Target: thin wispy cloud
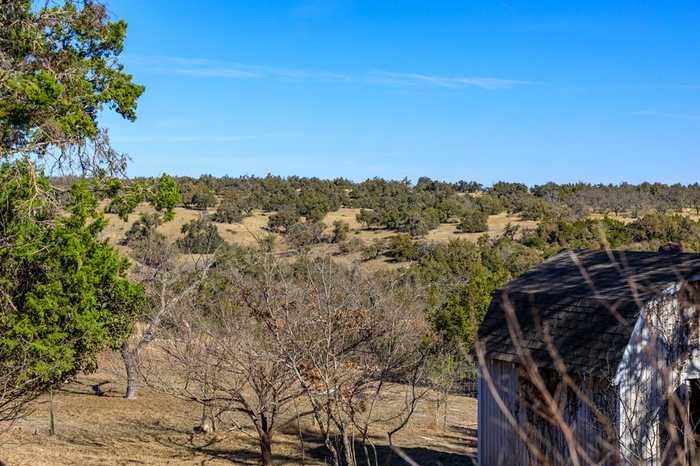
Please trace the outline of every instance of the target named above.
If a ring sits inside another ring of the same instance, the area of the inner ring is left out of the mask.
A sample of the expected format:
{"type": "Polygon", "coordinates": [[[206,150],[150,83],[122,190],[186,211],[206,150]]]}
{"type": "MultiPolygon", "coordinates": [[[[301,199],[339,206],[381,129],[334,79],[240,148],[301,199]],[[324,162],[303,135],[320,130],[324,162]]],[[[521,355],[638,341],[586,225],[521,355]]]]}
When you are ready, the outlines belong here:
{"type": "Polygon", "coordinates": [[[468,87],[476,87],[489,90],[504,89],[508,89],[518,85],[533,84],[528,81],[487,77],[448,77],[414,73],[399,73],[382,71],[370,73],[369,81],[376,84],[383,84],[403,86],[429,86],[450,89],[460,89],[468,87]]]}
{"type": "Polygon", "coordinates": [[[209,60],[171,57],[171,58],[153,58],[132,60],[133,64],[139,66],[143,71],[200,78],[247,80],[266,80],[286,82],[297,82],[310,81],[334,83],[349,83],[365,85],[406,88],[416,87],[455,90],[470,88],[478,88],[486,90],[510,89],[516,86],[534,84],[530,81],[478,76],[441,76],[419,73],[403,73],[387,71],[372,71],[356,74],[339,73],[321,70],[249,65],[237,63],[226,63],[209,60]]]}
{"type": "Polygon", "coordinates": [[[351,78],[347,75],[320,70],[304,69],[249,65],[238,63],[228,63],[204,59],[173,57],[162,57],[147,59],[133,59],[133,63],[145,71],[168,74],[194,77],[228,79],[251,80],[268,80],[296,82],[301,81],[312,81],[335,82],[349,81],[351,78]]]}

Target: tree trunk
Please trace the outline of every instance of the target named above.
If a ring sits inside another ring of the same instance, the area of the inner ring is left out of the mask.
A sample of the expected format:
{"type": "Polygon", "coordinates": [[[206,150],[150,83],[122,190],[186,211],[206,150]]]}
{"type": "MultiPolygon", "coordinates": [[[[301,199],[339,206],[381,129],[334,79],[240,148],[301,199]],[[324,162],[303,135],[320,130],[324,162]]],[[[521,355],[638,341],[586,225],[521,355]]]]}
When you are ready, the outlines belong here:
{"type": "Polygon", "coordinates": [[[440,411],[441,405],[441,395],[438,391],[436,394],[434,410],[434,421],[433,423],[436,428],[439,426],[440,411]]]}
{"type": "Polygon", "coordinates": [[[49,391],[49,433],[50,437],[55,435],[55,424],[54,405],[53,392],[53,388],[50,388],[49,391]]]}
{"type": "Polygon", "coordinates": [[[355,466],[354,455],[353,456],[354,447],[347,434],[345,431],[342,431],[341,435],[346,465],[351,466],[355,466]]]}
{"type": "Polygon", "coordinates": [[[325,443],[326,447],[332,456],[332,462],[333,466],[340,466],[340,455],[339,455],[337,442],[330,438],[329,434],[327,432],[325,435],[325,443]]]}
{"type": "Polygon", "coordinates": [[[272,443],[271,434],[267,433],[261,433],[259,436],[260,452],[261,456],[260,460],[262,466],[270,466],[273,464],[272,447],[272,443]]]}
{"type": "Polygon", "coordinates": [[[137,374],[137,366],[136,355],[131,351],[127,342],[124,342],[122,350],[122,355],[127,377],[127,387],[126,389],[125,398],[131,400],[137,398],[138,383],[137,374]]]}
{"type": "Polygon", "coordinates": [[[388,448],[386,457],[385,458],[385,465],[387,466],[391,465],[394,451],[393,450],[393,441],[392,436],[389,432],[387,435],[389,448],[388,448]]]}
{"type": "Polygon", "coordinates": [[[443,394],[444,413],[442,429],[444,431],[448,430],[447,429],[448,421],[448,417],[449,411],[448,413],[449,393],[449,389],[445,389],[445,390],[443,394]]]}

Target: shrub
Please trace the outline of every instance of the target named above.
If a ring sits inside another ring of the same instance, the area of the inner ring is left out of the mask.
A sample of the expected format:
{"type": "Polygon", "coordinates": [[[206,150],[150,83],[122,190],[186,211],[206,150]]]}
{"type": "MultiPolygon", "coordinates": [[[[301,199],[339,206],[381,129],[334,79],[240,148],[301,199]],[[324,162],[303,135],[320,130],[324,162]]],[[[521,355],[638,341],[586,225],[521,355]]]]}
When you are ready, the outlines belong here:
{"type": "Polygon", "coordinates": [[[304,215],[306,222],[313,223],[317,223],[322,221],[326,214],[325,210],[318,208],[313,208],[306,211],[304,215]]]}
{"type": "Polygon", "coordinates": [[[229,202],[223,202],[218,206],[217,210],[211,219],[215,222],[222,223],[238,223],[242,220],[245,215],[243,210],[239,206],[233,202],[227,201],[229,202]]]}
{"type": "Polygon", "coordinates": [[[269,217],[268,224],[268,228],[270,231],[284,233],[288,231],[291,226],[299,222],[300,216],[296,210],[289,208],[283,208],[269,217]]]}
{"type": "Polygon", "coordinates": [[[413,241],[409,235],[399,234],[389,239],[387,255],[399,261],[405,261],[414,260],[418,257],[419,249],[418,244],[414,241],[413,241]]]}
{"type": "Polygon", "coordinates": [[[488,216],[484,211],[473,209],[472,210],[466,211],[457,227],[460,232],[467,233],[479,233],[488,231],[488,216]]]}
{"type": "Polygon", "coordinates": [[[326,226],[321,222],[314,222],[312,223],[296,223],[287,229],[286,240],[295,247],[300,248],[307,247],[314,244],[320,244],[323,240],[323,233],[326,226]]]}
{"type": "Polygon", "coordinates": [[[649,214],[637,220],[629,225],[628,229],[632,235],[635,241],[645,241],[658,240],[662,242],[679,242],[686,241],[692,238],[694,234],[700,234],[699,224],[691,220],[684,216],[676,215],[670,216],[658,214],[649,214]]]}
{"type": "Polygon", "coordinates": [[[499,198],[493,195],[487,194],[475,197],[474,200],[478,207],[478,209],[484,212],[488,215],[495,215],[500,213],[504,211],[506,207],[503,201],[499,198]]]}
{"type": "Polygon", "coordinates": [[[429,310],[429,314],[434,328],[445,342],[463,343],[466,348],[471,348],[475,341],[477,330],[488,308],[494,290],[506,282],[508,275],[503,271],[492,272],[481,264],[477,262],[471,269],[466,283],[456,286],[441,304],[429,310]]]}
{"type": "Polygon", "coordinates": [[[212,223],[203,215],[200,219],[196,219],[182,226],[181,232],[184,236],[179,238],[176,243],[179,249],[187,253],[205,254],[212,253],[220,246],[224,244],[224,241],[219,234],[216,226],[212,223]]]}
{"type": "Polygon", "coordinates": [[[407,212],[400,225],[398,231],[407,233],[411,236],[422,236],[439,226],[440,221],[438,211],[432,208],[428,208],[424,210],[411,210],[407,212]]]}
{"type": "Polygon", "coordinates": [[[356,216],[356,220],[360,223],[364,225],[368,229],[380,226],[382,221],[380,217],[377,213],[372,210],[365,209],[361,209],[359,213],[356,216]]]}
{"type": "Polygon", "coordinates": [[[269,253],[273,251],[277,243],[277,237],[272,234],[265,234],[259,241],[259,246],[262,252],[269,253]]]}
{"type": "Polygon", "coordinates": [[[352,239],[338,243],[338,249],[340,254],[349,254],[358,251],[363,250],[364,244],[360,239],[356,238],[352,238],[352,239]]]}
{"type": "Polygon", "coordinates": [[[348,223],[344,221],[340,220],[333,221],[333,229],[332,233],[331,242],[336,243],[340,243],[346,241],[349,235],[350,227],[348,223]]]}
{"type": "Polygon", "coordinates": [[[182,201],[185,206],[189,208],[204,209],[215,206],[217,202],[215,194],[207,186],[202,183],[193,184],[191,183],[181,183],[182,193],[182,201]]]}
{"type": "Polygon", "coordinates": [[[192,203],[195,207],[203,210],[215,206],[217,201],[216,197],[213,192],[209,191],[202,191],[198,192],[193,196],[192,203]]]}
{"type": "Polygon", "coordinates": [[[374,241],[371,243],[364,246],[361,251],[361,260],[366,261],[376,259],[383,254],[382,253],[385,249],[384,241],[380,240],[378,241],[374,241]]]}
{"type": "Polygon", "coordinates": [[[123,245],[132,246],[135,242],[149,238],[156,233],[156,229],[161,223],[160,215],[156,213],[146,213],[140,215],[139,219],[133,223],[129,230],[125,234],[124,238],[119,243],[123,245]]]}

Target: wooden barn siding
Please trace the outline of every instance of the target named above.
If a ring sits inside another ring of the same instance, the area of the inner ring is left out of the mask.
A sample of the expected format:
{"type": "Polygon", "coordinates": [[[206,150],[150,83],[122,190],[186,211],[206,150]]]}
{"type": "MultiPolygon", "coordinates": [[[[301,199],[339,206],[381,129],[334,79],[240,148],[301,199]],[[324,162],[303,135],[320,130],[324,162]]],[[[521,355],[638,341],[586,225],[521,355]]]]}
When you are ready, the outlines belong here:
{"type": "MultiPolygon", "coordinates": [[[[478,444],[479,464],[483,466],[520,465],[533,465],[540,464],[536,457],[531,456],[529,448],[509,422],[496,401],[484,377],[479,377],[478,444]]],[[[508,409],[523,429],[535,428],[547,439],[547,445],[539,445],[542,450],[549,451],[550,462],[545,464],[558,464],[552,459],[558,456],[551,451],[555,449],[563,460],[559,464],[568,464],[568,448],[559,430],[548,427],[547,423],[540,421],[533,425],[529,422],[526,410],[519,400],[521,389],[517,364],[490,359],[487,366],[500,395],[508,409]]],[[[567,423],[575,429],[578,444],[586,449],[589,458],[601,466],[617,464],[616,458],[608,456],[609,460],[604,460],[610,453],[609,448],[601,447],[601,440],[607,437],[596,417],[593,408],[577,400],[571,405],[576,408],[566,413],[567,423]]],[[[608,412],[615,429],[617,405],[609,402],[616,399],[615,393],[606,385],[594,380],[582,384],[581,389],[592,399],[609,405],[603,408],[608,412]]],[[[560,406],[566,406],[568,402],[563,394],[560,406]]]]}
{"type": "Polygon", "coordinates": [[[668,463],[668,459],[660,457],[664,448],[661,437],[662,419],[666,413],[666,402],[669,396],[676,391],[679,386],[685,383],[684,374],[690,361],[687,342],[689,335],[683,324],[683,311],[676,298],[678,287],[672,286],[657,299],[648,304],[635,327],[617,372],[616,382],[619,388],[620,446],[623,458],[627,464],[650,466],[657,466],[668,463]]]}
{"type": "MultiPolygon", "coordinates": [[[[479,464],[483,466],[527,465],[528,461],[527,447],[512,427],[493,395],[488,383],[480,372],[478,387],[478,442],[479,464]]],[[[507,363],[489,359],[487,367],[494,384],[508,409],[513,414],[515,418],[520,420],[517,403],[518,385],[518,370],[515,364],[507,363]]]]}

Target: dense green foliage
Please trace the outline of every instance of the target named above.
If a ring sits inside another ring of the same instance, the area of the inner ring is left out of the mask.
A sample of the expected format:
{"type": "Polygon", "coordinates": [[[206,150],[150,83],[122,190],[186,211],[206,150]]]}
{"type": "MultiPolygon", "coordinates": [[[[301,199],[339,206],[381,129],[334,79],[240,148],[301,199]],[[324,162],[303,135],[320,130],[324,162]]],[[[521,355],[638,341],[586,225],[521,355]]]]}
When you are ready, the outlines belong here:
{"type": "Polygon", "coordinates": [[[182,199],[175,179],[168,175],[164,174],[157,179],[126,184],[120,180],[114,179],[109,181],[111,201],[106,211],[118,214],[123,220],[127,220],[128,216],[140,203],[148,202],[160,213],[162,212],[165,221],[171,220],[174,215],[174,208],[182,199]]]}
{"type": "Polygon", "coordinates": [[[217,228],[205,215],[182,226],[181,232],[183,236],[177,240],[176,244],[180,250],[187,253],[204,254],[209,254],[214,252],[225,243],[218,232],[217,228]]]}
{"type": "Polygon", "coordinates": [[[62,381],[80,371],[94,368],[96,351],[117,346],[129,335],[134,319],[144,299],[143,289],[127,280],[128,261],[97,237],[107,222],[97,209],[97,201],[84,183],[74,184],[70,191],[65,214],[61,214],[46,194],[52,191],[46,178],[35,172],[32,164],[21,164],[0,166],[0,238],[4,239],[0,252],[0,309],[0,358],[6,374],[9,369],[17,374],[12,384],[25,387],[27,393],[32,393],[62,381]]]}
{"type": "Polygon", "coordinates": [[[522,239],[524,245],[544,251],[547,255],[557,252],[563,248],[587,248],[598,249],[604,247],[643,250],[656,250],[665,243],[673,242],[681,244],[686,251],[700,251],[700,221],[692,221],[687,216],[654,214],[643,216],[628,224],[609,218],[597,220],[591,219],[547,221],[541,223],[535,231],[526,233],[522,239]]]}
{"type": "Polygon", "coordinates": [[[210,207],[216,207],[217,201],[215,193],[205,185],[201,184],[184,184],[182,192],[182,201],[185,206],[189,208],[206,209],[210,207]]]}
{"type": "Polygon", "coordinates": [[[26,401],[79,372],[95,368],[97,351],[118,346],[130,335],[135,318],[144,302],[144,291],[125,276],[129,263],[98,237],[107,222],[98,209],[99,199],[112,198],[114,210],[125,218],[141,200],[147,200],[168,218],[179,199],[175,180],[166,176],[154,183],[125,186],[121,181],[104,177],[125,173],[127,157],[111,148],[107,131],[99,125],[99,116],[108,108],[131,122],[136,118],[136,103],[145,88],[132,82],[119,60],[126,33],[125,21],[112,21],[105,5],[93,0],[69,0],[35,3],[29,0],[0,1],[0,366],[1,389],[0,420],[15,419],[26,401]],[[38,167],[45,167],[54,172],[71,172],[94,176],[89,184],[75,176],[63,177],[60,190],[51,185],[38,167]]]}
{"type": "Polygon", "coordinates": [[[687,251],[700,251],[700,221],[692,221],[685,216],[650,214],[626,224],[609,218],[593,219],[543,221],[535,231],[527,231],[520,236],[515,228],[510,227],[499,237],[489,240],[485,235],[476,243],[460,240],[453,240],[446,244],[419,242],[406,235],[398,235],[390,239],[383,248],[376,244],[366,248],[367,258],[375,252],[402,261],[411,261],[408,277],[428,289],[428,311],[436,330],[447,341],[459,341],[469,346],[474,343],[475,333],[496,288],[541,262],[544,258],[565,248],[611,248],[655,251],[667,243],[678,243],[687,251]]]}
{"type": "Polygon", "coordinates": [[[34,8],[30,0],[3,1],[0,10],[0,141],[0,157],[54,155],[54,162],[61,166],[76,166],[82,170],[106,169],[112,172],[122,172],[125,167],[125,158],[112,150],[105,132],[98,125],[98,116],[103,109],[110,108],[126,119],[134,120],[137,100],[145,88],[132,82],[132,78],[118,61],[126,34],[126,23],[122,21],[111,21],[105,5],[89,0],[70,0],[42,3],[34,8]],[[86,142],[93,147],[93,151],[84,150],[86,142]]]}
{"type": "Polygon", "coordinates": [[[157,234],[156,229],[161,223],[161,217],[156,213],[146,213],[141,215],[131,226],[129,230],[125,234],[124,238],[121,240],[121,244],[131,246],[138,242],[149,238],[157,234]]]}
{"type": "Polygon", "coordinates": [[[470,209],[463,214],[457,228],[460,232],[467,233],[477,233],[486,232],[488,229],[488,215],[483,211],[475,209],[470,209]]]}
{"type": "Polygon", "coordinates": [[[422,245],[411,250],[407,242],[411,238],[403,237],[398,243],[406,250],[412,251],[413,261],[406,278],[427,289],[428,314],[436,330],[447,343],[462,344],[469,347],[473,344],[477,329],[487,309],[495,289],[541,261],[542,255],[506,237],[490,240],[484,239],[476,244],[465,240],[453,240],[445,244],[422,245]]]}
{"type": "Polygon", "coordinates": [[[275,232],[288,232],[292,226],[298,223],[300,219],[300,214],[295,209],[286,206],[282,207],[268,218],[268,230],[275,232]]]}

